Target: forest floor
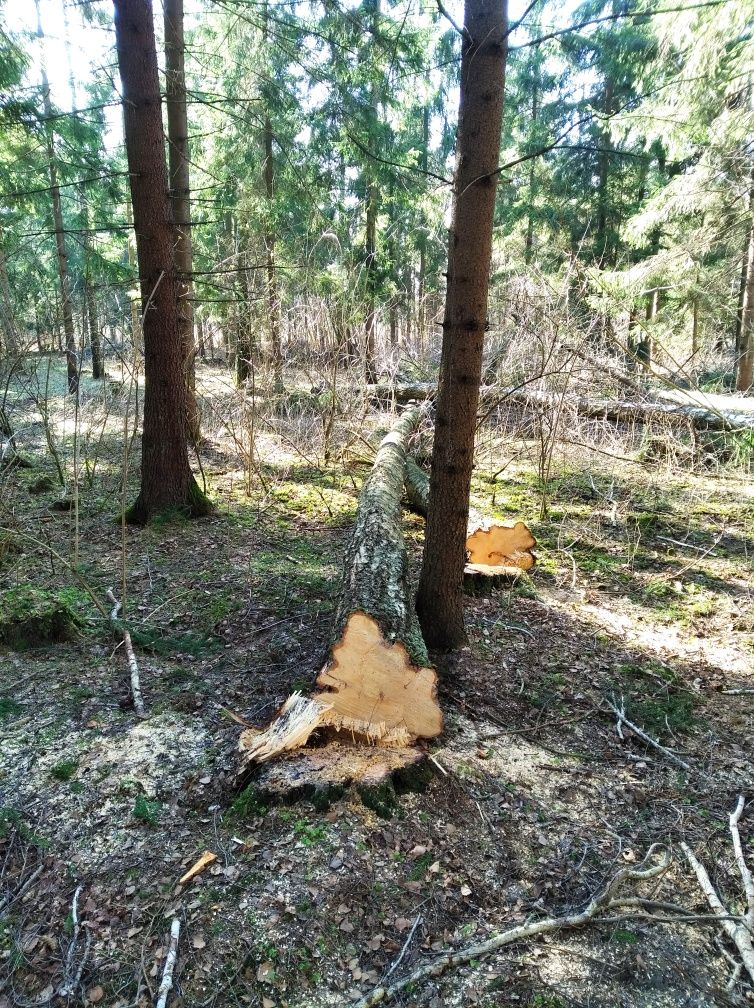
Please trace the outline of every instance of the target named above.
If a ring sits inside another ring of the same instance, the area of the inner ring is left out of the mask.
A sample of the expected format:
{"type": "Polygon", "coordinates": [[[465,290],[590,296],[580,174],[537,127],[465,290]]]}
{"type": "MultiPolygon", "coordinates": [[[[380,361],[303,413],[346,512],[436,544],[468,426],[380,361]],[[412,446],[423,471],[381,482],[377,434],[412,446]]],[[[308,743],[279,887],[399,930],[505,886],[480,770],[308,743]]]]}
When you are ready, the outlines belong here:
{"type": "MultiPolygon", "coordinates": [[[[534,576],[490,597],[467,600],[469,646],[452,657],[437,657],[446,730],[430,749],[440,769],[424,793],[404,795],[394,818],[383,820],[353,797],[320,812],[308,804],[267,808],[233,789],[240,721],[262,725],[293,689],[309,690],[327,654],[329,621],[363,472],[351,462],[324,464],[286,433],[260,430],[251,497],[222,403],[234,395],[216,367],[202,374],[202,390],[213,399],[210,437],[199,449],[215,513],[201,521],[163,521],[125,530],[127,602],[148,716],[139,721],[128,703],[128,679],[122,650],[69,565],[74,551],[74,513],[50,507],[61,495],[28,387],[17,389],[10,414],[33,467],[0,476],[0,525],[24,536],[0,555],[0,590],[26,584],[57,593],[82,619],[76,639],[20,651],[0,650],[0,909],[0,1006],[97,1004],[111,1008],[154,1005],[174,915],[183,921],[172,1004],[196,1008],[348,1006],[374,987],[408,946],[391,980],[437,955],[528,920],[582,908],[619,866],[637,863],[652,842],[671,846],[674,859],[655,896],[702,914],[710,912],[677,844],[687,841],[732,909],[743,904],[726,822],[740,792],[754,800],[753,695],[724,691],[754,688],[754,487],[743,475],[681,471],[665,463],[631,463],[596,454],[555,462],[548,519],[538,520],[541,493],[533,466],[506,441],[498,463],[476,471],[472,503],[487,514],[529,521],[540,542],[534,576]],[[624,698],[627,715],[691,765],[686,773],[625,728],[621,738],[607,702],[624,698]],[[206,849],[218,860],[184,888],[176,882],[206,849]],[[54,478],[48,491],[29,492],[42,474],[54,478]],[[502,477],[490,475],[512,457],[502,477]],[[73,993],[58,995],[66,977],[73,993]]],[[[611,921],[517,945],[411,989],[397,1004],[537,1008],[729,1005],[747,994],[742,981],[725,990],[732,968],[717,929],[702,922],[672,925],[615,916],[611,921]]],[[[123,536],[118,520],[123,392],[85,384],[81,412],[90,429],[79,516],[78,570],[100,599],[111,586],[120,594],[123,536]]],[[[419,562],[423,522],[406,514],[413,570],[419,562]]],[[[51,417],[63,410],[57,370],[47,391],[51,417]]],[[[754,837],[754,818],[745,811],[741,826],[747,852],[754,837]]]]}

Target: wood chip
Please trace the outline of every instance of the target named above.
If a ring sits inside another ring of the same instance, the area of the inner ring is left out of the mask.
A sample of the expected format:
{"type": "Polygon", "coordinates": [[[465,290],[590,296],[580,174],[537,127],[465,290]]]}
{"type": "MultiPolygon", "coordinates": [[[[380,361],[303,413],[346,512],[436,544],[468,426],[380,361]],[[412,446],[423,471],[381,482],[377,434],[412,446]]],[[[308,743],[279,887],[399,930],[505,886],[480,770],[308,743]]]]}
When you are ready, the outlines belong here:
{"type": "Polygon", "coordinates": [[[217,855],[210,851],[205,851],[201,856],[183,876],[179,880],[179,885],[184,885],[203,871],[208,866],[214,863],[217,859],[217,855]]]}

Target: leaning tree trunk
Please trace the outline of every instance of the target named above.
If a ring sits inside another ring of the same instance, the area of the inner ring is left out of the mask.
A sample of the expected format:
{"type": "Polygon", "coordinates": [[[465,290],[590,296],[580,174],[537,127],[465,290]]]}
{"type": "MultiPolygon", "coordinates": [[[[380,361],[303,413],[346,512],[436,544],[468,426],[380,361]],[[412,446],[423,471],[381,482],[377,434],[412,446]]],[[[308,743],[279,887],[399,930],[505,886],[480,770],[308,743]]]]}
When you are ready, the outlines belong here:
{"type": "Polygon", "coordinates": [[[164,0],[165,71],[168,138],[170,197],[177,237],[174,255],[177,274],[177,317],[184,362],[188,435],[195,444],[199,441],[201,434],[196,394],[193,301],[193,269],[190,194],[190,158],[188,134],[184,56],[184,17],[183,0],[164,0]]]}
{"type": "Polygon", "coordinates": [[[465,0],[465,20],[460,77],[460,99],[453,215],[449,244],[447,286],[428,517],[423,564],[417,603],[424,638],[431,647],[446,649],[458,647],[466,640],[463,613],[463,583],[468,510],[487,309],[493,221],[503,105],[506,49],[507,0],[465,0]]]}
{"type": "Polygon", "coordinates": [[[372,470],[362,489],[354,528],[344,564],[345,573],[335,619],[331,656],[317,679],[318,692],[308,699],[295,693],[264,732],[246,731],[241,736],[242,763],[241,780],[247,780],[252,767],[290,750],[303,748],[314,729],[324,729],[333,737],[334,747],[319,747],[302,756],[306,769],[297,761],[289,773],[277,766],[271,778],[280,792],[307,774],[338,783],[368,780],[381,783],[417,761],[417,751],[410,747],[416,739],[434,737],[442,731],[442,717],[436,695],[437,678],[428,661],[427,652],[415,612],[402,527],[402,497],[407,440],[421,416],[421,406],[409,407],[381,443],[372,470]],[[367,754],[353,742],[370,743],[367,754]]]}
{"type": "Polygon", "coordinates": [[[173,252],[177,238],[170,211],[153,14],[150,0],[114,0],[116,44],[122,87],[126,147],[137,250],[142,305],[145,372],[141,483],[140,493],[128,515],[130,521],[143,524],[155,513],[177,510],[190,515],[206,514],[210,506],[194,480],[187,456],[187,414],[183,348],[177,318],[178,293],[173,252]]]}

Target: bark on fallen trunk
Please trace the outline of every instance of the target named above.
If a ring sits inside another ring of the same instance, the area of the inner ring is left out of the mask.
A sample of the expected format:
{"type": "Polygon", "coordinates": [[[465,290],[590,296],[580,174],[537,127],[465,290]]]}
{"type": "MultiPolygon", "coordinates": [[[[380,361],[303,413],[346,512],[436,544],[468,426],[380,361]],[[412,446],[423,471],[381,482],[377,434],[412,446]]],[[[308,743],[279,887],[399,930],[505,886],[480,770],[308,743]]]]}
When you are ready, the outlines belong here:
{"type": "MultiPolygon", "coordinates": [[[[357,741],[392,748],[386,773],[378,773],[380,787],[408,762],[416,764],[416,750],[406,749],[418,738],[431,738],[442,731],[442,716],[437,701],[437,677],[430,665],[414,607],[402,527],[402,496],[407,442],[423,411],[417,405],[405,411],[382,442],[361,493],[354,529],[346,556],[344,580],[334,625],[335,633],[330,658],[317,679],[318,691],[308,698],[294,693],[265,731],[246,730],[241,737],[241,782],[247,780],[255,764],[263,763],[280,754],[302,748],[316,729],[325,729],[332,740],[325,748],[331,751],[333,787],[340,787],[346,778],[358,785],[366,770],[348,753],[343,757],[343,743],[357,741]],[[410,754],[410,759],[396,755],[401,748],[410,754]]],[[[276,780],[300,783],[307,757],[294,753],[293,772],[278,772],[276,780]]]]}
{"type": "MultiPolygon", "coordinates": [[[[531,569],[537,560],[531,550],[536,546],[536,540],[523,522],[496,523],[485,518],[472,509],[469,514],[467,545],[468,559],[466,584],[470,588],[475,574],[481,577],[492,576],[493,568],[515,569],[522,571],[531,569]]],[[[429,477],[410,457],[406,459],[405,476],[406,491],[409,501],[416,511],[426,516],[429,496],[429,477]]],[[[507,578],[500,569],[494,571],[495,576],[507,578]]]]}
{"type": "MultiPolygon", "coordinates": [[[[496,403],[514,402],[526,406],[542,408],[571,407],[580,415],[596,419],[604,419],[620,422],[634,421],[645,422],[664,420],[691,423],[698,429],[729,432],[754,430],[754,414],[732,408],[716,409],[694,404],[651,400],[590,399],[569,396],[562,405],[559,396],[525,387],[503,388],[484,386],[480,389],[480,403],[487,409],[496,403]]],[[[436,386],[431,383],[409,383],[400,385],[367,385],[367,393],[379,401],[394,401],[398,404],[433,399],[436,393],[436,386]]]]}
{"type": "MultiPolygon", "coordinates": [[[[618,422],[639,422],[662,421],[692,423],[698,430],[708,430],[734,432],[754,429],[754,415],[732,410],[714,410],[690,404],[652,401],[620,400],[592,400],[581,397],[568,397],[563,406],[574,408],[579,415],[595,419],[605,419],[618,422]]],[[[516,390],[508,393],[502,391],[500,397],[540,408],[560,408],[560,397],[548,393],[531,390],[516,390]]]]}

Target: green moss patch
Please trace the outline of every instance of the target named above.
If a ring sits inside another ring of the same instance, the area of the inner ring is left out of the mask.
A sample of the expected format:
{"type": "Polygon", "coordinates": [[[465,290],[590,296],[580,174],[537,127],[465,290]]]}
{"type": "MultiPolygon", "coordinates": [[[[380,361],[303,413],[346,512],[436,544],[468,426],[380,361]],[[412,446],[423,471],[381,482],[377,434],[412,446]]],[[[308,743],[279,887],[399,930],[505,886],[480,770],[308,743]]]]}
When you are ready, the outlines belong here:
{"type": "Polygon", "coordinates": [[[62,593],[51,593],[28,585],[0,592],[0,643],[12,648],[21,650],[53,642],[71,640],[75,637],[81,621],[72,604],[62,593]]]}

